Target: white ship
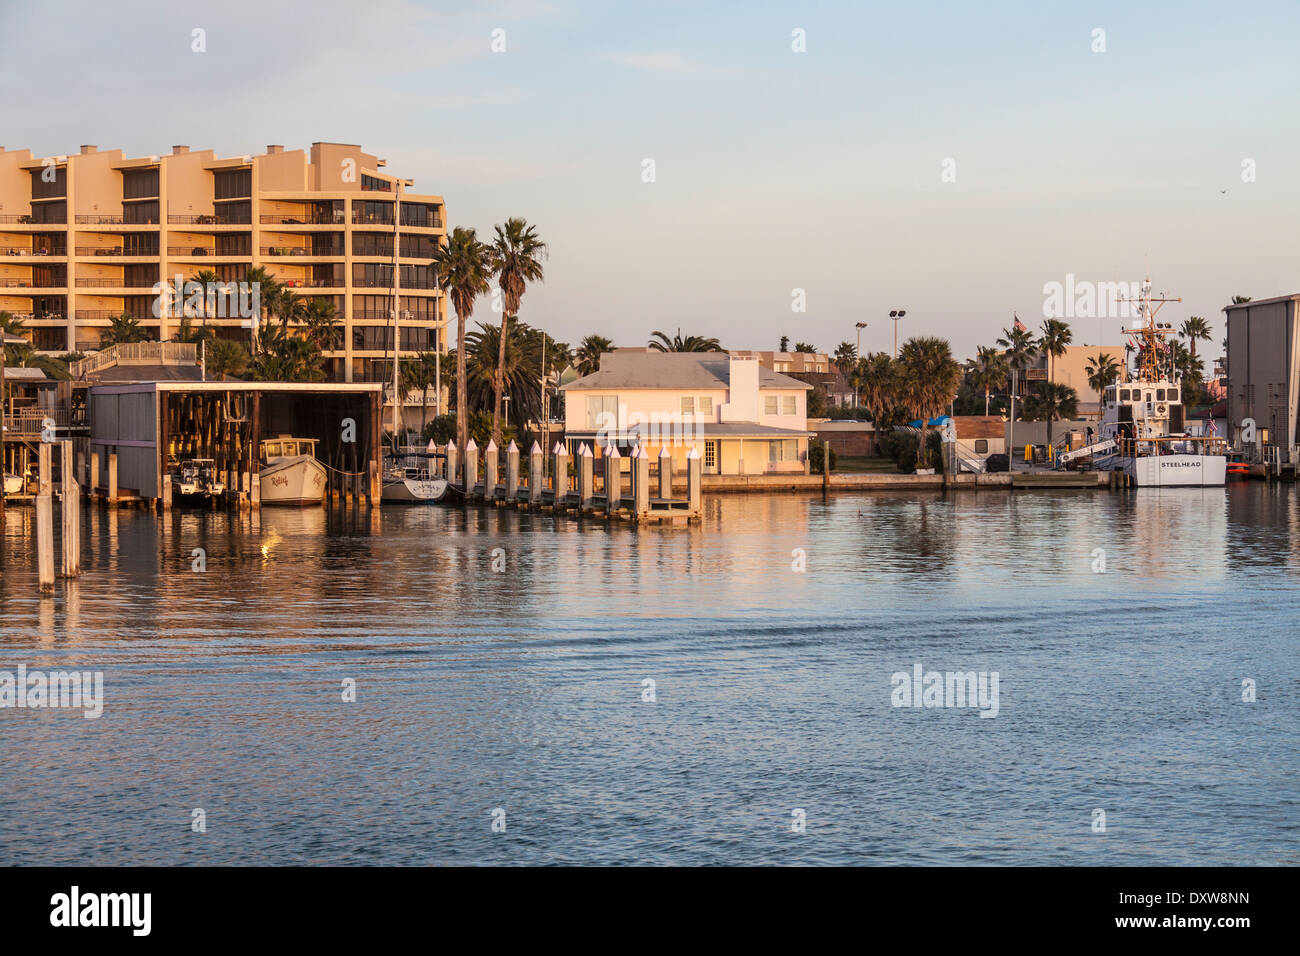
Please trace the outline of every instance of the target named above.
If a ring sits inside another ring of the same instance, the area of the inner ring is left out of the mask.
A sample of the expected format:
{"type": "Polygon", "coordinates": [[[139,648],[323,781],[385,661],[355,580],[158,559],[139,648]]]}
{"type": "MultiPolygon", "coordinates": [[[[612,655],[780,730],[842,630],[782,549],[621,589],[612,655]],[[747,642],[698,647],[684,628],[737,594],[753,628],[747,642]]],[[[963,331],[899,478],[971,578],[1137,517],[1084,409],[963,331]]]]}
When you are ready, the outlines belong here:
{"type": "Polygon", "coordinates": [[[176,473],[172,476],[173,486],[177,495],[183,497],[219,497],[225,490],[224,483],[219,479],[214,459],[188,459],[181,462],[176,473]]]}
{"type": "Polygon", "coordinates": [[[260,496],[262,505],[320,505],[323,501],[326,489],[327,470],[315,457],[316,440],[282,436],[261,442],[260,496]]]}
{"type": "Polygon", "coordinates": [[[437,476],[437,459],[443,456],[426,453],[413,452],[386,459],[381,495],[381,501],[389,503],[433,503],[441,500],[447,492],[448,482],[443,478],[437,476]]]}
{"type": "Polygon", "coordinates": [[[1216,436],[1189,435],[1186,431],[1186,414],[1181,399],[1181,382],[1160,339],[1175,332],[1171,324],[1155,322],[1155,315],[1164,303],[1181,299],[1152,298],[1149,277],[1142,283],[1140,326],[1123,331],[1136,337],[1139,348],[1138,368],[1132,380],[1109,385],[1103,395],[1104,410],[1099,429],[1100,440],[1092,446],[1062,456],[1062,464],[1072,457],[1093,456],[1098,470],[1123,470],[1137,487],[1222,486],[1226,483],[1227,441],[1216,436]]]}

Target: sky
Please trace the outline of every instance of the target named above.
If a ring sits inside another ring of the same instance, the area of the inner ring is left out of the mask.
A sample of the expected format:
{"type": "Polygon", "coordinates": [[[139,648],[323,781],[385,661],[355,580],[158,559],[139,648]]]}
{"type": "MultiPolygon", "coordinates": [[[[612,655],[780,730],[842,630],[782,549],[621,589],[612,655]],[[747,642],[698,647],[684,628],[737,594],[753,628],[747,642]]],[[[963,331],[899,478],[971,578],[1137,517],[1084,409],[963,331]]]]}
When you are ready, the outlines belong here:
{"type": "MultiPolygon", "coordinates": [[[[545,281],[525,293],[520,318],[571,343],[596,332],[622,345],[643,345],[653,330],[718,337],[729,348],[775,349],[782,334],[829,351],[862,333],[863,351],[892,349],[891,309],[906,309],[899,335],[943,335],[961,359],[994,340],[1016,312],[1031,327],[1042,322],[1048,282],[1136,282],[1148,271],[1156,289],[1180,297],[1160,318],[1206,317],[1222,339],[1222,307],[1237,293],[1259,298],[1300,292],[1300,3],[1145,3],[603,2],[317,2],[0,2],[0,146],[58,156],[87,143],[147,156],[181,143],[231,156],[322,141],[353,142],[388,160],[387,172],[415,179],[415,191],[444,195],[450,223],[486,232],[509,216],[525,217],[549,244],[545,281]],[[195,30],[202,30],[206,50],[193,51],[195,30]]],[[[1122,344],[1121,319],[1089,316],[1070,320],[1076,344],[1122,344]]],[[[474,317],[492,317],[485,299],[474,317]]]]}

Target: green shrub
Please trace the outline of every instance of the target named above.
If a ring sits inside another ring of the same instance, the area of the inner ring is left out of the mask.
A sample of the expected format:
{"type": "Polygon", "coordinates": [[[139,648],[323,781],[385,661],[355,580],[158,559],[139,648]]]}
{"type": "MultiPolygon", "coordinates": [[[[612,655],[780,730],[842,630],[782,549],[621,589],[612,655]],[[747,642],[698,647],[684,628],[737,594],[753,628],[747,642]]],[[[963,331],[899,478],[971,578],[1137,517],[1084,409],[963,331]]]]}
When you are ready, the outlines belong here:
{"type": "MultiPolygon", "coordinates": [[[[823,452],[825,447],[823,443],[818,442],[811,445],[809,452],[810,471],[814,474],[819,474],[823,473],[824,456],[823,452]]],[[[835,472],[837,465],[837,455],[834,449],[830,449],[830,470],[835,472]]]]}

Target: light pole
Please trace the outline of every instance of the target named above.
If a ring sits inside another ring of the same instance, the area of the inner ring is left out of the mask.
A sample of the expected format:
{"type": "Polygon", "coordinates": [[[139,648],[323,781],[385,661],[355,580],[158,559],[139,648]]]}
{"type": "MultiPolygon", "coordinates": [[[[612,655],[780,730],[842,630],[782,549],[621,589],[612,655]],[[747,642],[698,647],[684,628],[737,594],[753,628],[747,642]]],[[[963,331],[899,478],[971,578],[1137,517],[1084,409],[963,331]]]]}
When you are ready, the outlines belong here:
{"type": "Polygon", "coordinates": [[[898,356],[898,345],[897,338],[898,322],[906,316],[906,310],[891,310],[889,314],[890,318],[894,321],[894,354],[895,360],[898,356]]]}
{"type": "MultiPolygon", "coordinates": [[[[863,322],[856,322],[857,336],[857,348],[855,358],[857,362],[861,362],[861,330],[867,327],[869,323],[863,322]]],[[[860,407],[861,403],[860,389],[860,385],[855,387],[855,407],[860,407]]]]}

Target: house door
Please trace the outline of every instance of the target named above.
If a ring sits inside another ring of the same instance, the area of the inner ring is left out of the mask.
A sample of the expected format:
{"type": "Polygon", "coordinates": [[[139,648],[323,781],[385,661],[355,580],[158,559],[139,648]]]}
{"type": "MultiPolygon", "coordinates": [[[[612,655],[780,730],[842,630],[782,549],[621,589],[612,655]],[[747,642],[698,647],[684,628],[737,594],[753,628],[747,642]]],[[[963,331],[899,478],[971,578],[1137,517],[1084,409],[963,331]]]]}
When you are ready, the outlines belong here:
{"type": "Polygon", "coordinates": [[[718,442],[714,441],[706,440],[704,446],[704,453],[703,472],[709,474],[718,474],[718,442]]]}

